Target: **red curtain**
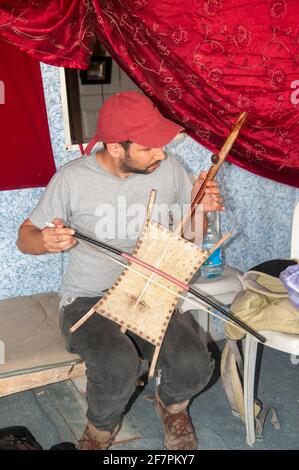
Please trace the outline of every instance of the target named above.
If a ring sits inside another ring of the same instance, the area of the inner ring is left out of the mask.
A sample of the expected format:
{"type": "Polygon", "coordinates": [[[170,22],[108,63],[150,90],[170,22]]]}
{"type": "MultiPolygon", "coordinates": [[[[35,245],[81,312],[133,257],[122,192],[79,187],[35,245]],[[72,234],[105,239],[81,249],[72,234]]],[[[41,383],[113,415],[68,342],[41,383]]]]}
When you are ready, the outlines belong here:
{"type": "Polygon", "coordinates": [[[71,67],[87,67],[91,48],[95,34],[127,73],[153,100],[166,115],[186,127],[188,133],[203,145],[216,152],[222,144],[239,112],[243,110],[249,111],[249,118],[229,157],[230,161],[250,171],[277,181],[299,187],[299,160],[298,156],[299,138],[298,126],[299,120],[299,4],[298,0],[260,0],[253,2],[242,0],[190,0],[186,3],[179,0],[129,0],[41,1],[8,2],[0,8],[0,35],[26,49],[31,54],[46,62],[71,67]]]}
{"type": "Polygon", "coordinates": [[[46,186],[52,176],[56,171],[51,147],[41,76],[39,63],[15,47],[0,40],[0,154],[1,160],[0,183],[0,190],[7,190],[24,188],[46,186]]]}
{"type": "Polygon", "coordinates": [[[95,38],[94,34],[95,24],[95,12],[90,0],[13,0],[0,2],[0,37],[12,44],[16,45],[31,56],[38,60],[53,65],[81,69],[88,68],[89,58],[95,38]]]}

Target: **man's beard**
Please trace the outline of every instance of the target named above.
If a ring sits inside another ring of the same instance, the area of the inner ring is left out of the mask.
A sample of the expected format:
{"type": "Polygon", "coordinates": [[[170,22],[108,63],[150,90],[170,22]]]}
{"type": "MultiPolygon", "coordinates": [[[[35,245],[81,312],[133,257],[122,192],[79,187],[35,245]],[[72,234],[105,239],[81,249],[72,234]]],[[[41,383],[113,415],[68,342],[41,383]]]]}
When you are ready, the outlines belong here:
{"type": "Polygon", "coordinates": [[[120,168],[123,173],[145,174],[150,174],[151,172],[151,167],[152,167],[158,163],[152,164],[148,167],[144,169],[140,169],[135,167],[131,164],[131,157],[129,151],[125,150],[125,157],[123,161],[121,163],[121,168],[120,168]]]}

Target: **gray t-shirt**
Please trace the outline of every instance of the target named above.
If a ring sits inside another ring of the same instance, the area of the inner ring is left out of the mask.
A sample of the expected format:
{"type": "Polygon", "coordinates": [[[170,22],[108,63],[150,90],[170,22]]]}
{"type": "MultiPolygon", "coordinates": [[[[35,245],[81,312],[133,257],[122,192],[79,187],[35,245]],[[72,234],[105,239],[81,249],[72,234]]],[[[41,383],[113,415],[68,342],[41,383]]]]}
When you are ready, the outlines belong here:
{"type": "MultiPolygon", "coordinates": [[[[146,209],[151,189],[155,189],[157,193],[156,202],[153,213],[152,218],[165,226],[169,227],[169,213],[173,213],[175,220],[180,218],[178,207],[186,209],[186,205],[190,203],[192,184],[185,170],[173,155],[169,155],[156,170],[149,174],[135,174],[125,179],[118,178],[100,166],[94,153],[88,157],[82,157],[72,161],[64,166],[54,175],[35,209],[32,212],[29,218],[34,225],[41,229],[55,218],[60,218],[68,225],[91,237],[108,243],[125,251],[132,252],[144,221],[146,209]]],[[[97,296],[110,287],[123,269],[120,265],[115,264],[104,257],[97,248],[85,242],[80,242],[69,251],[69,262],[64,276],[62,290],[62,305],[67,297],[74,298],[81,296],[97,296]]]]}

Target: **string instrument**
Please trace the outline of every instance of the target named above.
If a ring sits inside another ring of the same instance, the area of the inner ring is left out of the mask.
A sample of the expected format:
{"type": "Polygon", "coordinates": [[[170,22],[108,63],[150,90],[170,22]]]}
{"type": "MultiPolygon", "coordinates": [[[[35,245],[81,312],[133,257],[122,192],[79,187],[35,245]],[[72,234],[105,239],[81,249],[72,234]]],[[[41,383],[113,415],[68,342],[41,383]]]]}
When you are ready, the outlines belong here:
{"type": "Polygon", "coordinates": [[[185,298],[181,293],[188,291],[201,301],[195,300],[197,308],[202,308],[203,301],[226,317],[220,319],[232,322],[239,327],[256,336],[259,341],[265,342],[265,338],[246,324],[201,293],[191,288],[188,284],[195,273],[211,254],[228,238],[229,234],[224,237],[208,252],[200,248],[182,237],[182,230],[190,220],[197,204],[202,199],[207,182],[214,178],[235,140],[247,116],[246,112],[242,113],[220,151],[217,159],[213,156],[212,165],[204,181],[192,201],[190,208],[186,212],[174,233],[151,219],[151,215],[156,193],[153,189],[151,193],[148,205],[146,219],[132,255],[124,252],[99,241],[93,240],[76,230],[74,236],[82,242],[89,243],[111,252],[115,255],[125,258],[128,264],[123,264],[112,255],[108,255],[110,260],[124,266],[123,270],[112,286],[84,317],[72,327],[71,332],[75,330],[94,313],[100,314],[120,325],[121,332],[129,330],[151,343],[156,347],[151,363],[149,375],[153,375],[158,356],[168,324],[180,298],[185,298]]]}
{"type": "Polygon", "coordinates": [[[218,172],[221,166],[224,162],[230,150],[238,136],[240,131],[246,120],[249,114],[243,111],[239,116],[234,126],[229,135],[225,141],[218,154],[212,154],[211,159],[212,165],[211,165],[205,178],[200,186],[197,191],[191,202],[190,207],[184,216],[179,226],[180,233],[182,235],[185,229],[189,224],[196,207],[201,201],[205,193],[206,186],[208,182],[213,180],[218,172]]]}

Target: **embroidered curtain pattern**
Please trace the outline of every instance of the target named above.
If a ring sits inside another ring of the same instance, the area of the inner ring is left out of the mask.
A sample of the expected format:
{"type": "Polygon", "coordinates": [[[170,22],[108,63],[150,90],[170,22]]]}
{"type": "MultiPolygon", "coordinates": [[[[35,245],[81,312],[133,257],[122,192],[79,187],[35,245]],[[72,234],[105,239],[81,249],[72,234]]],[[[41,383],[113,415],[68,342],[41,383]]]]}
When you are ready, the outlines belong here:
{"type": "Polygon", "coordinates": [[[146,94],[150,96],[164,114],[183,125],[191,136],[203,145],[216,152],[222,144],[240,111],[249,111],[249,118],[229,157],[230,161],[250,171],[277,181],[299,187],[298,129],[299,121],[299,2],[295,0],[259,0],[252,2],[241,0],[190,0],[186,3],[179,0],[122,0],[48,1],[37,1],[7,2],[0,7],[0,37],[16,44],[38,59],[50,63],[67,67],[86,68],[95,37],[99,39],[119,64],[146,94]]]}

